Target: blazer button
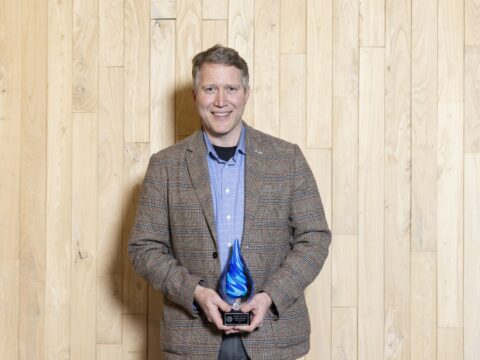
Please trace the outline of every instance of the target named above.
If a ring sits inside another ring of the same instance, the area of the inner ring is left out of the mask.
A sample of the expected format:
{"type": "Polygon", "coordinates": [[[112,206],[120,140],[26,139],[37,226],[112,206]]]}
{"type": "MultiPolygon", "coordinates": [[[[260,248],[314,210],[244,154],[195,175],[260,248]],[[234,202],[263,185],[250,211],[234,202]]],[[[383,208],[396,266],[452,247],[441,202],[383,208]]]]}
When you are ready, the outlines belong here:
{"type": "Polygon", "coordinates": [[[212,253],[212,257],[215,259],[218,258],[218,254],[216,251],[212,253]]]}

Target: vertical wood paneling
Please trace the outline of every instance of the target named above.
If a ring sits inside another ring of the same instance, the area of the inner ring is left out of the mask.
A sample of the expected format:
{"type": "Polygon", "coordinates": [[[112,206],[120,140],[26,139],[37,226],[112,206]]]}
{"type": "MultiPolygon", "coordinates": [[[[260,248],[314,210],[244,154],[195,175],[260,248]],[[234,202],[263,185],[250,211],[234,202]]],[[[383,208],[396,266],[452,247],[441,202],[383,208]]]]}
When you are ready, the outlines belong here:
{"type": "Polygon", "coordinates": [[[386,26],[388,30],[386,41],[385,137],[385,293],[385,357],[391,359],[408,359],[410,352],[410,252],[411,193],[411,32],[411,0],[386,0],[386,26]]]}
{"type": "Polygon", "coordinates": [[[132,360],[143,360],[147,358],[147,326],[146,315],[142,314],[125,314],[122,319],[122,332],[123,336],[122,349],[122,355],[121,359],[132,360]]]}
{"type": "Polygon", "coordinates": [[[192,102],[192,89],[191,60],[197,53],[201,51],[201,3],[195,0],[177,0],[176,41],[176,122],[176,136],[189,135],[200,126],[199,118],[195,108],[192,102]]]}
{"type": "Polygon", "coordinates": [[[333,5],[333,130],[332,135],[333,157],[333,177],[332,182],[333,190],[332,229],[336,234],[347,235],[356,235],[358,231],[358,70],[358,0],[334,0],[333,5]]]}
{"type": "Polygon", "coordinates": [[[299,145],[302,150],[305,150],[305,95],[306,89],[305,85],[306,77],[305,55],[293,54],[282,54],[280,60],[280,136],[286,140],[299,145]]]}
{"type": "Polygon", "coordinates": [[[357,359],[357,315],[356,308],[332,308],[332,332],[333,336],[332,345],[332,359],[339,359],[352,360],[357,359]]]}
{"type": "Polygon", "coordinates": [[[436,152],[437,130],[437,0],[412,0],[412,81],[411,88],[412,132],[412,215],[411,231],[412,237],[411,245],[413,251],[435,251],[437,239],[437,200],[436,179],[437,175],[436,152]]]}
{"type": "Polygon", "coordinates": [[[150,75],[151,79],[150,84],[150,104],[151,108],[150,113],[150,153],[152,154],[174,143],[175,139],[175,33],[175,20],[158,20],[151,22],[151,66],[150,75]]]}
{"type": "MultiPolygon", "coordinates": [[[[125,5],[124,0],[98,0],[99,8],[99,32],[98,36],[99,54],[99,66],[123,66],[124,44],[124,31],[125,5]]],[[[98,83],[101,87],[101,82],[98,83]]]]}
{"type": "Polygon", "coordinates": [[[97,344],[96,360],[104,360],[121,359],[122,357],[122,350],[121,345],[103,344],[99,344],[98,346],[97,344]]]}
{"type": "Polygon", "coordinates": [[[463,359],[463,328],[438,328],[438,335],[437,360],[463,359]]]}
{"type": "Polygon", "coordinates": [[[381,48],[361,48],[360,53],[360,81],[359,122],[359,224],[358,247],[358,358],[362,360],[382,359],[384,351],[384,245],[384,183],[385,179],[384,168],[384,115],[385,75],[383,71],[377,71],[385,68],[385,50],[381,48]]]}
{"type": "Polygon", "coordinates": [[[19,215],[20,153],[20,131],[21,103],[21,48],[16,46],[21,39],[20,25],[21,17],[21,3],[10,0],[2,0],[0,4],[0,140],[0,171],[1,175],[0,180],[0,239],[9,239],[0,242],[0,259],[18,259],[20,239],[19,234],[19,215]]]}
{"type": "Polygon", "coordinates": [[[45,284],[45,359],[51,358],[64,359],[69,357],[70,343],[70,303],[71,299],[70,290],[70,272],[72,241],[72,142],[72,45],[73,9],[71,0],[61,2],[49,0],[48,5],[48,60],[47,69],[48,73],[47,112],[47,181],[46,244],[45,259],[46,263],[45,284]]]}
{"type": "Polygon", "coordinates": [[[280,131],[279,116],[279,81],[280,63],[279,59],[280,41],[280,0],[269,0],[261,2],[255,1],[255,28],[254,73],[255,82],[254,93],[255,98],[254,109],[254,122],[255,128],[278,137],[280,131]]]}
{"type": "Polygon", "coordinates": [[[0,346],[2,350],[1,358],[14,360],[19,358],[19,354],[18,350],[19,344],[19,336],[18,332],[19,326],[18,319],[19,307],[19,259],[3,259],[0,262],[0,302],[1,306],[0,311],[0,346]]]}
{"type": "Polygon", "coordinates": [[[72,104],[74,112],[87,112],[96,111],[98,107],[98,94],[97,90],[98,74],[98,0],[73,0],[73,85],[72,94],[73,102],[72,104]]]}
{"type": "Polygon", "coordinates": [[[22,62],[22,81],[21,152],[20,205],[20,249],[19,328],[19,358],[24,360],[36,358],[44,359],[45,331],[44,325],[45,313],[45,272],[46,260],[45,256],[46,232],[45,224],[46,210],[46,179],[47,117],[47,0],[33,2],[22,1],[22,32],[23,36],[21,40],[22,62]]]}
{"type": "Polygon", "coordinates": [[[124,143],[124,172],[123,176],[124,180],[123,185],[124,189],[123,204],[123,239],[122,250],[123,254],[122,291],[122,297],[123,313],[134,314],[147,314],[147,284],[132,268],[127,251],[128,237],[134,222],[137,200],[143,179],[148,164],[149,156],[149,143],[124,143]]]}
{"type": "Polygon", "coordinates": [[[73,116],[72,177],[72,225],[71,288],[71,331],[70,360],[94,359],[96,352],[96,311],[92,311],[96,306],[96,287],[97,229],[97,145],[98,119],[97,114],[84,113],[73,116]]]}
{"type": "Polygon", "coordinates": [[[465,46],[480,46],[480,0],[465,0],[465,46]]]}
{"type": "Polygon", "coordinates": [[[307,5],[306,0],[281,0],[280,38],[280,53],[306,53],[306,11],[307,5]]]}
{"type": "Polygon", "coordinates": [[[437,358],[437,352],[436,311],[436,254],[432,252],[412,252],[411,259],[411,320],[410,332],[411,344],[410,359],[433,360],[437,358]]]}
{"type": "MultiPolygon", "coordinates": [[[[331,347],[332,341],[332,317],[331,313],[332,297],[332,262],[331,256],[327,258],[320,274],[313,283],[309,285],[306,291],[306,299],[311,319],[311,327],[312,331],[310,347],[310,351],[306,357],[306,360],[324,359],[330,359],[332,351],[331,347]]],[[[331,150],[323,149],[307,149],[305,155],[315,177],[322,201],[328,225],[331,223],[331,210],[332,206],[331,185],[332,159],[331,150]]]]}
{"type": "Polygon", "coordinates": [[[465,270],[465,293],[464,328],[465,360],[474,360],[480,353],[480,326],[480,310],[478,304],[480,304],[480,241],[479,243],[480,233],[480,154],[466,154],[465,159],[465,250],[464,266],[465,270]]]}
{"type": "Polygon", "coordinates": [[[387,0],[359,0],[359,45],[363,47],[369,46],[372,47],[381,47],[385,46],[385,38],[386,34],[385,23],[385,4],[387,0]]]}
{"type": "Polygon", "coordinates": [[[151,19],[175,19],[176,17],[177,0],[151,0],[151,19]]]}
{"type": "Polygon", "coordinates": [[[480,48],[465,48],[465,99],[465,108],[464,129],[465,139],[464,152],[480,152],[480,48]]]}
{"type": "Polygon", "coordinates": [[[150,112],[149,99],[149,58],[150,40],[149,36],[150,32],[150,0],[125,0],[125,34],[124,57],[124,98],[129,100],[124,103],[124,124],[125,142],[149,142],[149,116],[150,112]]]}
{"type": "MultiPolygon", "coordinates": [[[[254,81],[254,68],[253,70],[254,60],[254,0],[245,0],[243,1],[233,1],[229,2],[228,31],[228,46],[235,48],[245,60],[249,68],[249,80],[250,86],[253,90],[255,88],[254,81]]],[[[249,124],[253,126],[254,122],[253,118],[254,100],[254,91],[251,91],[248,102],[245,108],[243,119],[249,124]]]]}
{"type": "Polygon", "coordinates": [[[358,278],[358,261],[357,256],[358,240],[356,235],[334,235],[332,240],[331,249],[331,255],[334,260],[332,266],[332,306],[337,307],[356,307],[358,298],[357,296],[358,292],[357,286],[358,278]]]}
{"type": "Polygon", "coordinates": [[[202,50],[205,50],[217,44],[221,44],[226,46],[228,40],[227,34],[228,22],[224,20],[207,20],[202,22],[202,50]]]}
{"type": "Polygon", "coordinates": [[[331,148],[332,144],[332,49],[332,33],[333,29],[332,4],[332,0],[307,0],[307,20],[306,41],[307,63],[307,86],[306,111],[307,121],[306,125],[307,129],[307,147],[316,148],[331,148]]]}
{"type": "Polygon", "coordinates": [[[202,18],[205,20],[223,20],[228,18],[228,12],[229,0],[202,0],[202,18]]]}

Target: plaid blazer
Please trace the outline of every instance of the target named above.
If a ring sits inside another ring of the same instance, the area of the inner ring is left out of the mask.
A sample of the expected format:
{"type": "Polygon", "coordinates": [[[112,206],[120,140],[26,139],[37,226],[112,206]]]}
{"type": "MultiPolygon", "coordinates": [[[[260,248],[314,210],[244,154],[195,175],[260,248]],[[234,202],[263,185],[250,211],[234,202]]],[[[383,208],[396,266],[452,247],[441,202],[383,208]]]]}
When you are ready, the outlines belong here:
{"type": "MultiPolygon", "coordinates": [[[[255,291],[269,293],[278,312],[268,312],[262,326],[252,333],[242,335],[245,348],[251,359],[296,359],[309,351],[310,324],[303,291],[315,278],[321,269],[327,256],[331,237],[326,221],[322,204],[312,172],[298,146],[260,132],[244,124],[246,128],[245,199],[244,230],[241,246],[243,255],[255,283],[255,291]]],[[[205,145],[200,129],[188,138],[152,156],[149,163],[138,204],[135,223],[129,240],[129,252],[134,268],[156,289],[164,294],[163,317],[161,331],[162,346],[167,359],[217,359],[222,334],[200,314],[195,312],[192,305],[194,290],[201,280],[206,287],[217,289],[220,267],[217,255],[215,223],[205,145]]]]}

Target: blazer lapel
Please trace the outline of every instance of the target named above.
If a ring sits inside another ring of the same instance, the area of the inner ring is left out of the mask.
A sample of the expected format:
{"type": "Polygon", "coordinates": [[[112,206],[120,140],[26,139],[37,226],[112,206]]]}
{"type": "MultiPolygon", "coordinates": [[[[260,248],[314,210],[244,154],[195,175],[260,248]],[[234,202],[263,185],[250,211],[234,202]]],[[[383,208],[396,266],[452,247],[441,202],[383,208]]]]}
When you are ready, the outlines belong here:
{"type": "Polygon", "coordinates": [[[242,244],[242,248],[251,241],[251,231],[257,208],[258,201],[261,196],[263,184],[264,182],[262,174],[262,170],[268,165],[264,153],[264,147],[256,139],[255,130],[245,124],[247,130],[245,136],[246,152],[245,175],[245,203],[244,228],[242,244]]]}
{"type": "Polygon", "coordinates": [[[217,245],[217,241],[215,224],[212,198],[207,160],[206,157],[206,149],[203,138],[203,134],[201,130],[197,130],[191,138],[187,146],[186,157],[186,162],[189,175],[198,200],[200,204],[216,247],[217,245]]]}

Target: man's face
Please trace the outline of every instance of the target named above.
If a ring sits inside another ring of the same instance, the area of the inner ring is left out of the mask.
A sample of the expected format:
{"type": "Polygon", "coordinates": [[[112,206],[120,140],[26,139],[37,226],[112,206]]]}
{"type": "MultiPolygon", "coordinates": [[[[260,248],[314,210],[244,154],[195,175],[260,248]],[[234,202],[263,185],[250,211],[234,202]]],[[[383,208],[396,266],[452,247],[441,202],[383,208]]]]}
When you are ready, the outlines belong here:
{"type": "Polygon", "coordinates": [[[201,66],[197,86],[194,90],[194,97],[203,127],[213,144],[220,146],[233,146],[237,145],[241,130],[241,121],[245,106],[249,96],[249,89],[244,89],[241,78],[241,71],[235,67],[218,64],[206,63],[201,66]]]}

